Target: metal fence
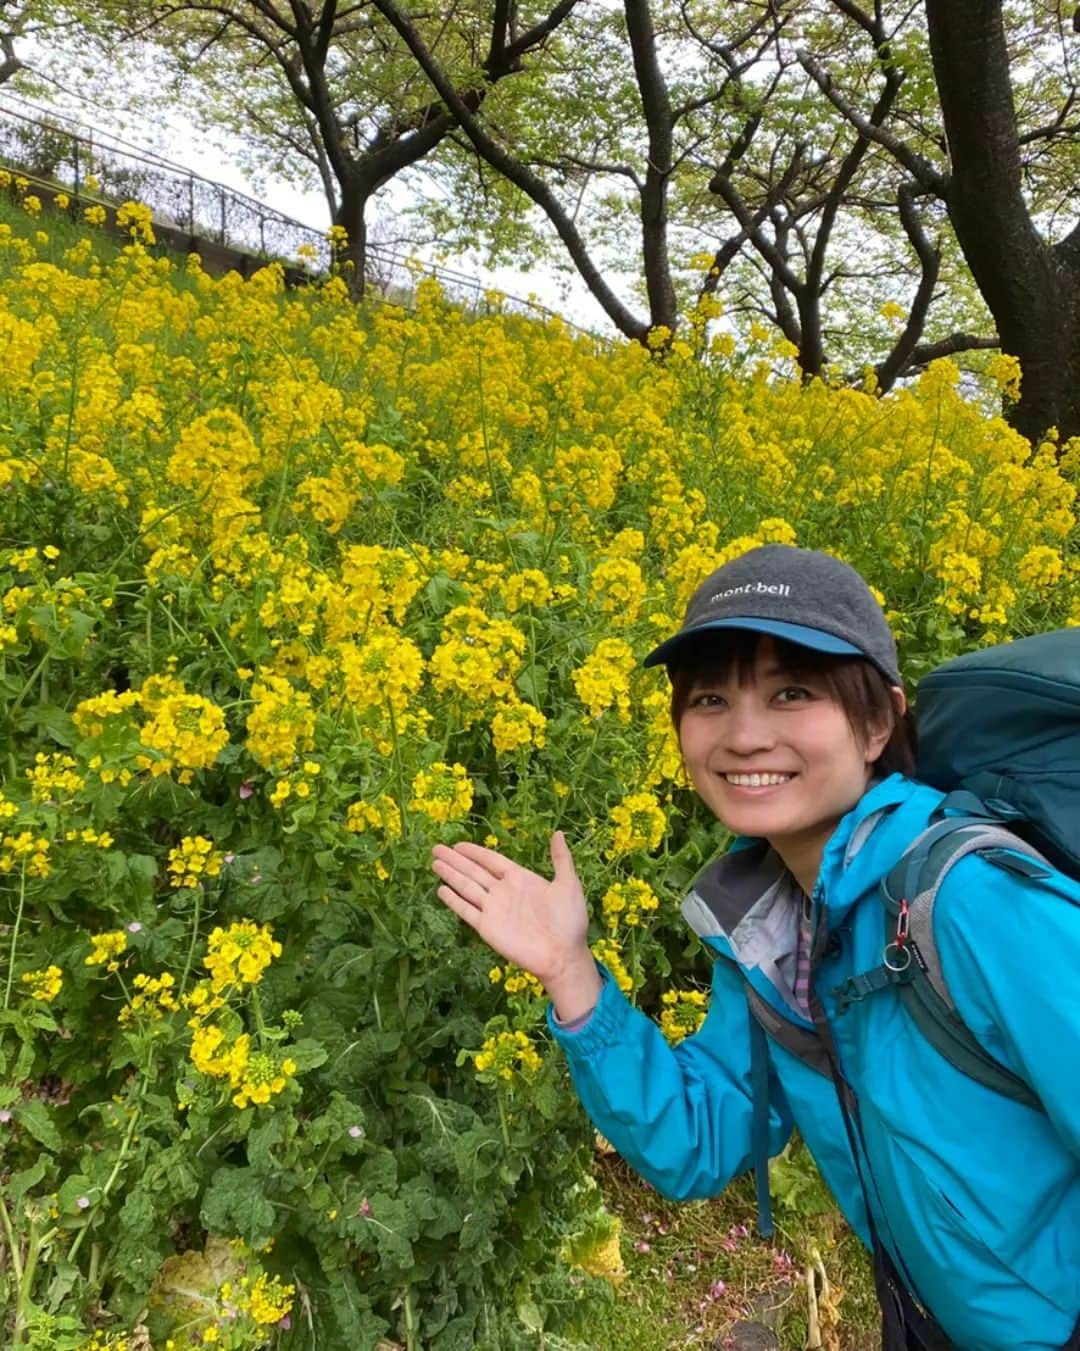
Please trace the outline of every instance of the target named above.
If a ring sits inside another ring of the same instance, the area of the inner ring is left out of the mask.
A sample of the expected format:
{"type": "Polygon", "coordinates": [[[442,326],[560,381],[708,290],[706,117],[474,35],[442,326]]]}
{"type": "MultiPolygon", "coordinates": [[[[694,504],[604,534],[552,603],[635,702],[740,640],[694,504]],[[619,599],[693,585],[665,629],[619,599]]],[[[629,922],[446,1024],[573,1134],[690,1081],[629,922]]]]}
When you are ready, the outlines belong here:
{"type": "MultiPolygon", "coordinates": [[[[59,116],[6,93],[0,97],[0,161],[46,188],[63,189],[80,202],[111,205],[134,199],[150,207],[156,225],[188,238],[192,249],[204,242],[239,255],[235,267],[254,260],[283,260],[297,273],[326,274],[331,264],[330,247],[323,232],[287,216],[248,195],[205,178],[158,155],[59,116]]],[[[495,301],[492,287],[463,273],[417,261],[376,243],[368,245],[367,285],[371,292],[408,307],[420,276],[435,276],[450,299],[472,313],[498,308],[542,319],[555,317],[555,312],[533,301],[503,294],[495,301]]],[[[597,342],[607,342],[564,319],[565,325],[597,342]]]]}

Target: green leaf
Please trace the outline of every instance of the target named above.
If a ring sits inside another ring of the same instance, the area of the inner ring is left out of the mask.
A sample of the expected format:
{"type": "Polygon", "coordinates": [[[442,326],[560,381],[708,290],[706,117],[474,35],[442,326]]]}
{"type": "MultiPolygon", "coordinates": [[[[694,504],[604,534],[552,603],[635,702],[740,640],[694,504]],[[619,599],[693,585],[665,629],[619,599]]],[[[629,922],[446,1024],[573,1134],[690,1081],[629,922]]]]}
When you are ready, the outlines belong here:
{"type": "Polygon", "coordinates": [[[373,1226],[378,1254],[383,1267],[394,1269],[404,1275],[411,1273],[414,1263],[412,1243],[419,1235],[419,1218],[405,1199],[384,1194],[376,1194],[368,1198],[372,1213],[368,1222],[373,1226]]]}
{"type": "Polygon", "coordinates": [[[330,1305],[329,1312],[339,1331],[337,1337],[326,1344],[352,1348],[377,1347],[383,1344],[382,1338],[389,1330],[388,1323],[373,1312],[370,1299],[361,1291],[354,1273],[346,1270],[336,1275],[325,1292],[320,1292],[320,1306],[324,1301],[330,1305]]]}
{"type": "MultiPolygon", "coordinates": [[[[45,1295],[45,1305],[49,1311],[55,1313],[64,1305],[76,1284],[82,1279],[82,1274],[76,1264],[67,1262],[65,1258],[56,1254],[50,1254],[50,1264],[53,1274],[45,1295]]],[[[74,1331],[79,1331],[79,1320],[75,1319],[74,1331]]]]}
{"type": "Polygon", "coordinates": [[[472,1351],[478,1344],[475,1314],[471,1316],[462,1315],[451,1320],[432,1342],[433,1351],[472,1351]]]}
{"type": "Polygon", "coordinates": [[[424,590],[424,595],[433,613],[438,616],[444,615],[457,606],[467,603],[469,596],[467,588],[444,572],[437,572],[429,581],[424,590]]]}
{"type": "Polygon", "coordinates": [[[213,1174],[202,1202],[201,1215],[204,1224],[213,1234],[242,1237],[257,1249],[263,1247],[274,1234],[275,1209],[266,1195],[266,1177],[249,1167],[232,1167],[225,1164],[213,1174]]]}
{"type": "Polygon", "coordinates": [[[808,1151],[802,1144],[792,1143],[769,1162],[769,1182],[770,1190],[782,1208],[802,1216],[812,1216],[827,1213],[834,1208],[834,1203],[808,1151]]]}
{"type": "Polygon", "coordinates": [[[55,743],[66,748],[72,747],[79,739],[70,715],[65,711],[52,705],[37,705],[33,711],[35,724],[39,730],[55,743]]]}
{"type": "Polygon", "coordinates": [[[276,1165],[272,1152],[275,1147],[280,1145],[286,1140],[286,1128],[288,1119],[283,1113],[275,1112],[273,1114],[258,1121],[249,1133],[247,1140],[248,1159],[252,1166],[265,1173],[272,1171],[276,1165]]]}
{"type": "Polygon", "coordinates": [[[296,1073],[302,1073],[318,1067],[326,1062],[328,1058],[328,1053],[325,1048],[316,1041],[309,1038],[305,1038],[288,1046],[285,1050],[285,1054],[296,1062],[296,1073]]]}
{"type": "Polygon", "coordinates": [[[218,1307],[217,1292],[224,1282],[237,1280],[244,1272],[244,1259],[227,1239],[212,1235],[207,1238],[204,1253],[193,1250],[168,1258],[156,1273],[149,1294],[148,1302],[151,1309],[171,1320],[174,1326],[189,1326],[210,1318],[218,1307]]]}
{"type": "Polygon", "coordinates": [[[84,612],[68,608],[64,614],[64,628],[59,645],[60,652],[66,657],[77,657],[81,655],[86,645],[87,640],[92,634],[97,622],[95,617],[84,612]]]}
{"type": "Polygon", "coordinates": [[[380,1190],[391,1191],[396,1187],[398,1172],[396,1159],[391,1153],[385,1152],[369,1158],[360,1169],[357,1175],[357,1188],[360,1192],[370,1194],[380,1190]]]}
{"type": "Polygon", "coordinates": [[[15,1120],[44,1147],[54,1153],[60,1153],[63,1149],[63,1140],[54,1122],[52,1112],[39,1100],[31,1100],[14,1105],[13,1112],[15,1120]]]}
{"type": "Polygon", "coordinates": [[[544,1327],[544,1319],[539,1308],[529,1292],[527,1286],[521,1286],[516,1303],[516,1312],[519,1319],[528,1331],[534,1334],[542,1334],[544,1327]]]}
{"type": "Polygon", "coordinates": [[[7,1190],[13,1201],[17,1202],[42,1181],[46,1174],[47,1168],[47,1163],[44,1156],[39,1156],[37,1162],[29,1168],[13,1174],[7,1186],[7,1190]]]}
{"type": "Polygon", "coordinates": [[[359,1152],[365,1148],[364,1111],[342,1094],[335,1091],[326,1112],[308,1123],[305,1129],[305,1139],[311,1147],[320,1149],[328,1148],[328,1157],[336,1157],[340,1154],[359,1152]],[[361,1131],[355,1138],[350,1132],[357,1128],[361,1131]]]}
{"type": "Polygon", "coordinates": [[[535,665],[524,668],[517,677],[516,683],[518,688],[524,697],[533,704],[538,706],[544,703],[548,693],[550,682],[550,677],[546,667],[541,665],[535,665]]]}
{"type": "Polygon", "coordinates": [[[61,1212],[67,1214],[78,1214],[83,1208],[78,1205],[79,1198],[90,1198],[92,1186],[91,1180],[83,1174],[70,1174],[64,1179],[57,1193],[57,1205],[61,1212]]]}

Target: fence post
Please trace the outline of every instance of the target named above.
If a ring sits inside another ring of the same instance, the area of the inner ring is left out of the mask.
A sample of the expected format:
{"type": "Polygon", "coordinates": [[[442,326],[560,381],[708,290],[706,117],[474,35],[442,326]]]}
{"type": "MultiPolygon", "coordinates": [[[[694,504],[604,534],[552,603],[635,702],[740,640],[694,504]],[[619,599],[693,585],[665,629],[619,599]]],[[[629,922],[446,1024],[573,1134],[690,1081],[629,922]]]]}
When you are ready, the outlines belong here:
{"type": "Polygon", "coordinates": [[[81,138],[76,134],[72,134],[73,150],[74,182],[74,198],[77,202],[80,196],[81,182],[81,167],[80,150],[81,138]]]}
{"type": "Polygon", "coordinates": [[[218,189],[220,209],[220,237],[219,241],[223,246],[227,243],[226,232],[226,200],[225,191],[223,187],[219,185],[218,189]]]}
{"type": "Polygon", "coordinates": [[[195,204],[194,181],[194,174],[188,173],[188,199],[189,211],[188,232],[193,238],[196,232],[195,227],[195,204]]]}

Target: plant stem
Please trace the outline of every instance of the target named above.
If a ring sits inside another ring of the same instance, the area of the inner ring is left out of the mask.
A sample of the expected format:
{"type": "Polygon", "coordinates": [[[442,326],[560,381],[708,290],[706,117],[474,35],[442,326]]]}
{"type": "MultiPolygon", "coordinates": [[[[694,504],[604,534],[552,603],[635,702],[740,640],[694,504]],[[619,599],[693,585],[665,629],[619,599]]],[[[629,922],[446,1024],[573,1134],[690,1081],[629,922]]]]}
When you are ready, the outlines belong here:
{"type": "Polygon", "coordinates": [[[10,1255],[11,1266],[14,1274],[16,1285],[21,1287],[23,1265],[21,1255],[17,1245],[10,1216],[2,1196],[0,1196],[0,1222],[3,1228],[10,1255]]]}
{"type": "Polygon", "coordinates": [[[86,1225],[77,1234],[68,1254],[68,1262],[73,1263],[82,1243],[92,1227],[94,1217],[107,1199],[124,1163],[131,1146],[141,1113],[141,1100],[145,1094],[147,1085],[151,1078],[152,1063],[140,1080],[124,1139],[113,1167],[93,1207],[93,1212],[87,1215],[86,1225]]]}
{"type": "Polygon", "coordinates": [[[387,698],[387,707],[393,741],[393,760],[394,772],[398,793],[398,807],[401,823],[402,832],[407,838],[409,831],[409,823],[405,788],[404,771],[401,759],[399,739],[394,708],[392,700],[387,698]]]}
{"type": "Polygon", "coordinates": [[[6,983],[3,1002],[3,1010],[8,1010],[14,977],[17,944],[24,911],[26,888],[26,866],[24,861],[20,869],[19,898],[16,917],[12,932],[6,983]]]}
{"type": "Polygon", "coordinates": [[[32,1301],[32,1287],[41,1250],[41,1238],[37,1229],[37,1218],[31,1220],[27,1252],[17,1297],[14,1334],[14,1346],[18,1347],[23,1345],[23,1333],[31,1321],[32,1301]]]}
{"type": "Polygon", "coordinates": [[[414,1289],[410,1285],[406,1290],[404,1301],[404,1306],[406,1326],[407,1351],[414,1351],[418,1344],[416,1336],[417,1327],[414,1304],[414,1289]]]}
{"type": "Polygon", "coordinates": [[[50,650],[46,652],[34,669],[8,711],[8,717],[13,720],[16,713],[40,674],[47,664],[51,654],[50,650]]]}
{"type": "Polygon", "coordinates": [[[202,892],[201,887],[195,887],[194,912],[192,926],[192,933],[181,979],[179,992],[181,996],[185,993],[187,981],[193,962],[195,947],[198,940],[201,906],[201,898],[202,892]]]}
{"type": "Polygon", "coordinates": [[[501,1131],[506,1149],[509,1151],[510,1147],[510,1143],[508,1127],[506,1120],[502,1094],[501,1089],[496,1088],[496,1098],[499,1115],[501,1131]]]}
{"type": "Polygon", "coordinates": [[[275,537],[280,517],[283,510],[287,492],[291,467],[292,445],[291,440],[283,455],[281,482],[273,516],[268,529],[268,533],[271,538],[275,537]]]}
{"type": "Polygon", "coordinates": [[[261,1049],[265,1041],[265,1033],[266,1029],[258,990],[255,986],[251,986],[251,1006],[254,1014],[260,1041],[260,1047],[261,1049]]]}
{"type": "Polygon", "coordinates": [[[399,1009],[403,1022],[407,1019],[409,1004],[409,978],[411,965],[409,956],[406,952],[399,958],[398,971],[398,997],[399,1009]]]}

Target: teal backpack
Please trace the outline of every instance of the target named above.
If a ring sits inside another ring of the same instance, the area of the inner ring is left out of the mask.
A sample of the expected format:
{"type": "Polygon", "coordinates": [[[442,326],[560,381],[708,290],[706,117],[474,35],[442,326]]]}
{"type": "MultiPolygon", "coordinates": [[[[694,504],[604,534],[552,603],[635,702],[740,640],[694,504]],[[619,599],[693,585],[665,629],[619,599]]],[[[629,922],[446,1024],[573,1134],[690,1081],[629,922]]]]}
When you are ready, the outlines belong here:
{"type": "Polygon", "coordinates": [[[933,935],[933,914],[937,895],[951,868],[972,851],[993,865],[1052,887],[1061,873],[1080,879],[1080,627],[1047,633],[967,654],[935,669],[920,682],[915,703],[919,742],[917,778],[947,793],[929,828],[914,841],[884,881],[885,941],[881,966],[846,981],[836,992],[837,1012],[882,989],[894,988],[923,1035],[958,1069],[1004,1095],[1040,1110],[1041,1104],[1028,1085],[988,1055],[958,1015],[945,983],[933,935]]]}

